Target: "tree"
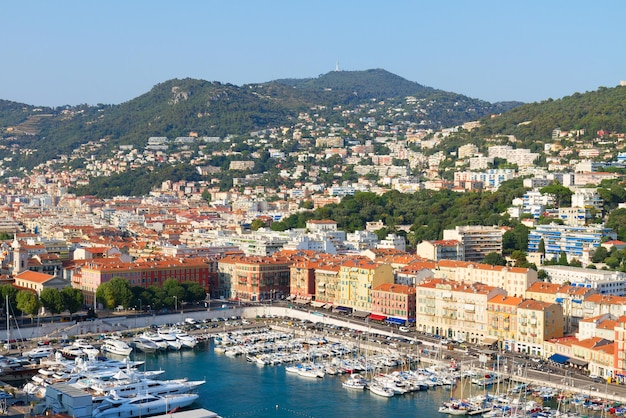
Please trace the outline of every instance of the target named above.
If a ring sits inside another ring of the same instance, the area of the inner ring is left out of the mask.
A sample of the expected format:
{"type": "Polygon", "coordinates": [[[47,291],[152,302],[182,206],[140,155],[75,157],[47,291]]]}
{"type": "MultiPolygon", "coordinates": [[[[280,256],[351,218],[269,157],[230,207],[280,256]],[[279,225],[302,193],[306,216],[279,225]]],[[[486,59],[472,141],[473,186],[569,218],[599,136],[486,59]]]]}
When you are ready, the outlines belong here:
{"type": "Polygon", "coordinates": [[[73,314],[82,308],[84,304],[84,296],[80,290],[72,287],[66,287],[61,290],[61,297],[62,297],[65,309],[70,313],[70,319],[73,314]]]}
{"type": "Polygon", "coordinates": [[[34,317],[39,311],[41,307],[41,303],[38,297],[35,293],[28,291],[18,291],[16,297],[18,310],[19,310],[31,317],[31,323],[34,317]]]}
{"type": "Polygon", "coordinates": [[[492,253],[487,254],[483,260],[483,264],[496,265],[505,266],[507,263],[503,256],[499,253],[495,252],[490,252],[492,253]]]}
{"type": "Polygon", "coordinates": [[[571,205],[571,197],[573,193],[570,189],[562,185],[555,181],[555,182],[546,186],[540,189],[541,194],[549,194],[553,195],[556,201],[556,207],[567,206],[571,205]]]}
{"type": "Polygon", "coordinates": [[[251,223],[251,229],[252,231],[256,231],[261,228],[265,226],[265,221],[259,218],[255,218],[251,223]]]}
{"type": "Polygon", "coordinates": [[[177,280],[170,278],[165,281],[162,286],[164,292],[164,296],[163,305],[176,308],[176,305],[180,306],[184,300],[185,294],[185,290],[181,284],[177,280]]]}
{"type": "Polygon", "coordinates": [[[518,250],[514,250],[511,254],[511,258],[515,261],[514,266],[516,267],[525,268],[529,268],[530,264],[527,259],[526,254],[524,251],[518,250]]]}
{"type": "Polygon", "coordinates": [[[129,307],[132,300],[132,294],[129,283],[121,278],[117,277],[100,285],[97,290],[96,295],[97,301],[103,304],[106,309],[113,309],[120,305],[125,308],[129,307]]]}
{"type": "Polygon", "coordinates": [[[542,281],[549,281],[549,275],[544,269],[540,269],[537,273],[538,279],[542,281]]]}
{"type": "MultiPolygon", "coordinates": [[[[6,302],[8,296],[9,307],[16,309],[17,305],[16,296],[18,292],[16,288],[8,284],[0,285],[0,294],[2,298],[1,304],[4,306],[6,302]]],[[[7,309],[5,305],[5,314],[7,309]]]]}
{"type": "Polygon", "coordinates": [[[619,240],[626,241],[626,209],[621,208],[612,211],[609,215],[606,225],[607,227],[612,229],[613,231],[617,233],[617,237],[619,240]]]}
{"type": "Polygon", "coordinates": [[[545,242],[543,238],[541,238],[538,245],[538,252],[544,255],[545,257],[546,249],[545,242]]]}
{"type": "Polygon", "coordinates": [[[611,269],[614,270],[620,265],[620,260],[617,258],[612,256],[608,256],[604,261],[607,266],[611,269]]]}
{"type": "Polygon", "coordinates": [[[47,311],[54,315],[58,314],[64,310],[64,302],[61,294],[58,289],[54,288],[46,288],[41,291],[40,296],[40,300],[42,305],[45,309],[47,311]]]}
{"type": "Polygon", "coordinates": [[[556,265],[567,266],[569,265],[566,253],[563,251],[561,251],[556,265]]]}
{"type": "Polygon", "coordinates": [[[182,283],[182,288],[183,286],[185,292],[184,296],[184,300],[191,302],[200,301],[206,299],[206,290],[196,282],[191,281],[187,281],[182,283]]]}
{"type": "Polygon", "coordinates": [[[591,262],[595,263],[599,263],[604,261],[604,260],[608,255],[608,250],[603,246],[598,246],[600,247],[596,248],[593,254],[591,262]]]}

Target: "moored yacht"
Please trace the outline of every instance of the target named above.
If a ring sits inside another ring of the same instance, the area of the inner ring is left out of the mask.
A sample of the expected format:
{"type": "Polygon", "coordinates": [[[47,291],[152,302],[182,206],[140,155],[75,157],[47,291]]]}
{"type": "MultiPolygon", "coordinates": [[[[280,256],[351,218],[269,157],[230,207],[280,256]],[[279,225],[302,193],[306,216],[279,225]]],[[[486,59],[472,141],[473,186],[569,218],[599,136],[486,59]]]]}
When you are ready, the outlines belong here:
{"type": "Polygon", "coordinates": [[[158,348],[158,349],[163,350],[167,349],[168,345],[166,341],[160,336],[157,334],[153,332],[146,331],[139,336],[146,339],[147,339],[155,343],[158,348]]]}
{"type": "Polygon", "coordinates": [[[93,412],[92,416],[95,418],[129,418],[133,417],[159,415],[190,406],[200,395],[195,394],[179,394],[175,395],[158,396],[152,395],[139,395],[133,398],[120,398],[113,396],[105,398],[101,404],[93,412]]]}
{"type": "Polygon", "coordinates": [[[132,342],[133,346],[140,351],[147,353],[155,353],[159,348],[156,343],[149,339],[140,337],[136,337],[132,342]]]}
{"type": "Polygon", "coordinates": [[[106,339],[101,347],[101,351],[105,353],[110,353],[124,356],[128,356],[132,352],[132,348],[127,343],[122,340],[114,338],[106,339]]]}

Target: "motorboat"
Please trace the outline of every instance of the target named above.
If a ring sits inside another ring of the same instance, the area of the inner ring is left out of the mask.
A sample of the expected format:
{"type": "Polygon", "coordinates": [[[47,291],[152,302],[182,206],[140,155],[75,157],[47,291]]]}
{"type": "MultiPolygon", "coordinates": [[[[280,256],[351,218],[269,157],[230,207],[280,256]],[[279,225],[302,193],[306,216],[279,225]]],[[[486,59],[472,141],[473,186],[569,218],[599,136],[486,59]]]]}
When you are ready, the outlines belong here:
{"type": "Polygon", "coordinates": [[[96,348],[85,339],[80,338],[75,340],[72,344],[61,348],[61,352],[64,357],[72,359],[79,357],[85,356],[85,355],[91,358],[95,358],[100,351],[96,348]]]}
{"type": "Polygon", "coordinates": [[[110,353],[124,356],[128,356],[132,352],[132,348],[124,341],[120,339],[110,338],[105,340],[100,349],[105,353],[110,353]]]}
{"type": "Polygon", "coordinates": [[[368,388],[371,393],[383,397],[392,397],[396,394],[395,393],[392,389],[378,383],[373,383],[368,386],[368,388]]]}
{"type": "Polygon", "coordinates": [[[161,396],[140,394],[132,398],[120,398],[114,394],[103,399],[102,403],[93,411],[92,418],[128,418],[142,416],[149,416],[165,414],[171,411],[190,406],[194,402],[198,399],[199,395],[195,394],[180,394],[161,396]]]}
{"type": "Polygon", "coordinates": [[[357,374],[351,374],[349,378],[343,381],[342,384],[343,387],[348,389],[363,390],[367,387],[367,380],[359,375],[357,374]]]}
{"type": "Polygon", "coordinates": [[[197,339],[194,337],[184,332],[180,332],[175,334],[177,339],[181,342],[184,347],[189,348],[194,348],[198,343],[197,339]]]}
{"type": "Polygon", "coordinates": [[[177,339],[175,332],[179,332],[179,330],[169,330],[157,329],[157,333],[167,344],[167,348],[171,350],[180,350],[183,346],[182,342],[177,339]]]}
{"type": "Polygon", "coordinates": [[[55,351],[52,347],[46,346],[41,346],[43,347],[39,347],[33,348],[34,349],[22,353],[23,357],[28,357],[32,359],[38,359],[48,357],[52,355],[55,351]]]}
{"type": "Polygon", "coordinates": [[[161,396],[165,395],[191,393],[196,391],[199,387],[207,382],[203,380],[197,381],[190,381],[185,378],[181,379],[163,380],[140,378],[132,373],[126,373],[121,371],[113,378],[107,381],[99,380],[92,380],[89,389],[97,396],[109,395],[112,391],[119,397],[133,397],[139,394],[148,394],[161,396]]]}
{"type": "Polygon", "coordinates": [[[148,331],[144,332],[145,333],[140,334],[141,337],[149,340],[155,343],[158,348],[158,349],[163,350],[167,349],[168,345],[166,341],[160,336],[156,333],[148,331]]]}
{"type": "Polygon", "coordinates": [[[132,342],[133,346],[137,349],[145,353],[155,353],[159,348],[155,342],[149,339],[140,337],[136,337],[132,342]]]}

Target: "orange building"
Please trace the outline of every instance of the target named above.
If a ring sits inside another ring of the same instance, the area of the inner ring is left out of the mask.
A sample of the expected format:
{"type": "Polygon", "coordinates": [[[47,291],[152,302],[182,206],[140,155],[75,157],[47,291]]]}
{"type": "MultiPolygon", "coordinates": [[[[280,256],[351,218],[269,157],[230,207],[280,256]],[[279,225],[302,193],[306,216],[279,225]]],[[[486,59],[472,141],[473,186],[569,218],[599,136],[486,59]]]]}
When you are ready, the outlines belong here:
{"type": "Polygon", "coordinates": [[[286,257],[276,256],[267,257],[251,256],[229,256],[218,261],[218,296],[236,299],[244,299],[255,301],[281,299],[290,294],[290,268],[294,261],[286,257]]]}
{"type": "Polygon", "coordinates": [[[94,260],[88,260],[83,263],[78,263],[74,266],[71,276],[72,287],[77,288],[83,292],[85,303],[92,306],[95,302],[95,294],[98,287],[114,278],[121,278],[128,281],[131,287],[136,286],[146,287],[153,286],[161,286],[166,279],[174,279],[180,282],[192,281],[197,283],[208,292],[210,277],[215,265],[209,260],[194,258],[181,259],[175,258],[168,258],[146,261],[123,262],[116,258],[103,258],[94,260]]]}

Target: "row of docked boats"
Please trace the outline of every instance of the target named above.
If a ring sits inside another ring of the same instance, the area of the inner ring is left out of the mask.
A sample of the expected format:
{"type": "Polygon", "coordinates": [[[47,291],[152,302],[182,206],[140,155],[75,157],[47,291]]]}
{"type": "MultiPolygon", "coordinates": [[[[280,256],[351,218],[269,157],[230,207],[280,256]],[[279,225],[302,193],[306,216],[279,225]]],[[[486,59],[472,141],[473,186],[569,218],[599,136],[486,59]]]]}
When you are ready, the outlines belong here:
{"type": "Polygon", "coordinates": [[[178,350],[186,348],[192,349],[196,347],[199,342],[196,337],[187,333],[181,329],[177,328],[171,328],[167,329],[159,329],[155,332],[151,331],[147,331],[138,335],[131,341],[134,348],[145,353],[154,353],[161,350],[178,350]]]}
{"type": "Polygon", "coordinates": [[[121,339],[115,336],[111,336],[104,339],[99,349],[85,339],[81,338],[75,340],[70,344],[64,346],[57,350],[50,346],[39,346],[22,353],[22,356],[34,360],[50,357],[57,351],[64,357],[69,359],[73,359],[81,357],[95,357],[101,352],[105,354],[113,354],[121,356],[129,356],[133,350],[131,346],[121,339]]]}

